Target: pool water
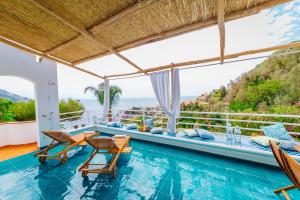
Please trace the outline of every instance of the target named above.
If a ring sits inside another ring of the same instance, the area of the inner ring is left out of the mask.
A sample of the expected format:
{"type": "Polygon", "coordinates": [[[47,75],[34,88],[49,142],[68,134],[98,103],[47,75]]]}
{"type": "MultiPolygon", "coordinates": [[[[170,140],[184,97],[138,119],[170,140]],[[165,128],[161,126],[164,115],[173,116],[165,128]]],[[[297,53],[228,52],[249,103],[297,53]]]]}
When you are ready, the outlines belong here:
{"type": "MultiPolygon", "coordinates": [[[[87,178],[83,178],[78,171],[79,166],[87,159],[91,150],[91,146],[85,149],[77,152],[75,156],[71,157],[65,165],[61,165],[58,161],[51,160],[41,165],[32,153],[9,160],[0,162],[0,200],[13,199],[44,199],[48,200],[53,199],[57,200],[62,199],[127,199],[131,200],[140,199],[204,199],[208,200],[212,199],[233,200],[237,199],[241,200],[256,199],[280,199],[280,197],[274,194],[272,190],[292,184],[278,168],[240,161],[200,152],[190,151],[156,144],[137,141],[132,141],[133,150],[130,155],[122,155],[118,162],[118,168],[117,177],[114,179],[107,175],[89,174],[87,178]]],[[[300,199],[300,192],[296,189],[288,192],[292,199],[300,199]]],[[[106,157],[98,157],[102,161],[106,157]]]]}

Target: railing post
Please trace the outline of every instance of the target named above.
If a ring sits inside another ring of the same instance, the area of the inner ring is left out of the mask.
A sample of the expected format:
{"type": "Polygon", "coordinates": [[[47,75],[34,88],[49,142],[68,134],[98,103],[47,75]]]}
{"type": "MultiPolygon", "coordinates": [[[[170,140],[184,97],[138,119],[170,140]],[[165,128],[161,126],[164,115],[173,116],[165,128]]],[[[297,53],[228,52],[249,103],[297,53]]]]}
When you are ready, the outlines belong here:
{"type": "Polygon", "coordinates": [[[87,119],[87,124],[89,125],[90,124],[89,115],[89,111],[86,111],[87,119]]]}
{"type": "Polygon", "coordinates": [[[230,122],[229,115],[230,114],[226,113],[226,126],[228,126],[230,122]]]}
{"type": "Polygon", "coordinates": [[[142,116],[143,126],[144,128],[146,124],[145,123],[145,111],[144,106],[142,110],[142,116]]]}

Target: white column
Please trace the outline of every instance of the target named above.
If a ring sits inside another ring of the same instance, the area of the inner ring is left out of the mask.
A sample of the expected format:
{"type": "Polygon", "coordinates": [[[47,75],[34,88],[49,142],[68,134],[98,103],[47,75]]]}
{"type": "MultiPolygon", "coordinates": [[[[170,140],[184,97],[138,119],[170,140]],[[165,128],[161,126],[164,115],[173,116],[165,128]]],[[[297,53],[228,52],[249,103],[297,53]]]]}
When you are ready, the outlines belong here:
{"type": "Polygon", "coordinates": [[[107,121],[109,107],[110,101],[110,92],[109,81],[110,80],[106,79],[104,81],[104,96],[103,111],[103,117],[102,117],[104,122],[107,121]]]}

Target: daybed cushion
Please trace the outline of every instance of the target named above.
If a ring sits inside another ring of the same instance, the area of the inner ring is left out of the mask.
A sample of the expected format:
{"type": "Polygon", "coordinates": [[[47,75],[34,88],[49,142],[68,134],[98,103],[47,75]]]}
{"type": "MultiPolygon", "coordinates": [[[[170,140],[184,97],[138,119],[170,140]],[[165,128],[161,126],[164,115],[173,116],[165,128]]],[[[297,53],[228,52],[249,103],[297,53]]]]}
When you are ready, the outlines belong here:
{"type": "Polygon", "coordinates": [[[187,136],[191,137],[195,137],[199,135],[198,134],[194,129],[184,129],[182,130],[187,136]]]}
{"type": "Polygon", "coordinates": [[[154,124],[153,119],[145,119],[146,126],[150,129],[154,128],[154,124]]]}
{"type": "Polygon", "coordinates": [[[115,122],[108,122],[107,121],[106,126],[111,127],[115,127],[115,122]]]}
{"type": "Polygon", "coordinates": [[[266,136],[280,140],[291,140],[293,139],[289,134],[282,123],[278,123],[278,124],[267,126],[262,126],[261,128],[266,136]]]}
{"type": "Polygon", "coordinates": [[[266,136],[254,136],[256,137],[252,137],[251,140],[252,141],[257,144],[261,145],[265,147],[269,147],[270,146],[269,141],[270,140],[271,140],[277,144],[281,143],[280,142],[279,140],[266,136]]]}
{"type": "Polygon", "coordinates": [[[137,124],[135,123],[131,123],[133,124],[128,124],[127,126],[127,130],[136,130],[137,128],[137,124]]]}
{"type": "Polygon", "coordinates": [[[160,127],[154,127],[156,128],[152,128],[150,132],[153,134],[162,134],[163,133],[163,129],[160,127]]]}
{"type": "Polygon", "coordinates": [[[281,141],[279,147],[280,145],[280,148],[287,150],[295,151],[295,148],[293,147],[298,146],[299,146],[299,143],[292,141],[281,141]]]}
{"type": "Polygon", "coordinates": [[[205,139],[213,140],[214,138],[214,137],[209,131],[205,129],[199,129],[201,128],[197,129],[196,130],[200,138],[205,139]]]}
{"type": "Polygon", "coordinates": [[[109,127],[122,128],[123,126],[124,125],[120,122],[108,122],[105,124],[109,127]]]}
{"type": "Polygon", "coordinates": [[[118,128],[122,128],[123,127],[123,123],[119,122],[115,122],[115,127],[118,128]]]}

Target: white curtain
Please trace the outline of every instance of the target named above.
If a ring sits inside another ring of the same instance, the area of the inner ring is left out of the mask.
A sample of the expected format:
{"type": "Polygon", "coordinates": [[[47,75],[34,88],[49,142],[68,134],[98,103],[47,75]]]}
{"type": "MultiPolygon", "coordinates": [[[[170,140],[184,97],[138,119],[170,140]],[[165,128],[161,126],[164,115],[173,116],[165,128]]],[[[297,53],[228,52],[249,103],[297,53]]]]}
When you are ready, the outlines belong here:
{"type": "Polygon", "coordinates": [[[106,79],[104,81],[104,96],[103,111],[103,120],[104,122],[107,121],[108,111],[109,109],[110,95],[109,81],[110,80],[106,79]]]}
{"type": "Polygon", "coordinates": [[[172,87],[172,104],[170,104],[170,98],[169,94],[170,90],[169,81],[169,72],[167,71],[152,73],[151,72],[150,77],[153,89],[160,106],[161,106],[163,110],[168,116],[168,132],[172,134],[176,133],[176,119],[179,115],[180,111],[180,89],[179,74],[179,70],[177,69],[173,69],[172,84],[171,89],[172,87]]]}
{"type": "Polygon", "coordinates": [[[171,97],[172,95],[171,110],[171,115],[169,116],[168,125],[169,128],[168,129],[170,133],[176,133],[176,119],[179,117],[180,113],[180,84],[179,73],[179,69],[173,69],[173,74],[171,84],[172,82],[172,92],[171,97]]]}

